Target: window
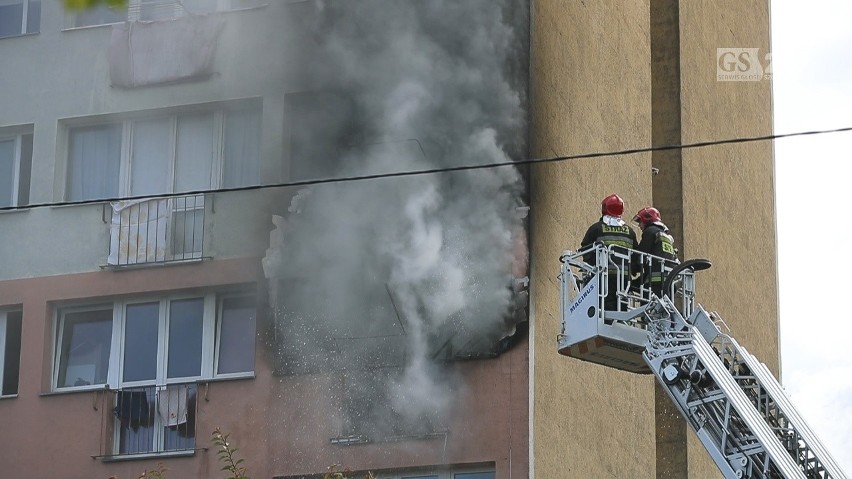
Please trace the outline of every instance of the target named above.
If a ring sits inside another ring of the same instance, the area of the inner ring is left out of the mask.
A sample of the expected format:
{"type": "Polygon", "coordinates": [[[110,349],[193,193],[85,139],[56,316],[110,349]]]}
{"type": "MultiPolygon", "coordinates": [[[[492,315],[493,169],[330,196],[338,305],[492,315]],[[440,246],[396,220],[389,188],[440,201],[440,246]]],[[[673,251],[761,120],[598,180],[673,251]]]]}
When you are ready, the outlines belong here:
{"type": "Polygon", "coordinates": [[[268,4],[270,0],[136,0],[128,0],[126,8],[113,8],[103,5],[70,15],[67,25],[71,27],[80,27],[102,25],[130,21],[153,21],[171,19],[192,15],[206,14],[218,11],[238,10],[257,7],[268,4]]]}
{"type": "Polygon", "coordinates": [[[71,16],[73,19],[70,26],[76,27],[80,27],[96,25],[100,25],[123,22],[127,17],[126,9],[122,8],[112,8],[105,4],[100,4],[98,6],[77,12],[71,16]]]}
{"type": "Polygon", "coordinates": [[[17,395],[18,390],[21,344],[22,322],[22,311],[4,311],[0,310],[0,397],[17,395]]]}
{"type": "Polygon", "coordinates": [[[231,109],[124,120],[116,122],[68,127],[68,145],[66,199],[72,201],[187,192],[222,187],[252,186],[260,183],[260,114],[258,109],[231,109]]]}
{"type": "Polygon", "coordinates": [[[15,206],[22,206],[28,204],[30,183],[33,141],[32,133],[18,134],[4,134],[0,130],[0,207],[15,206]]]}
{"type": "Polygon", "coordinates": [[[91,309],[71,310],[63,312],[59,330],[58,341],[59,346],[57,388],[106,384],[111,348],[113,317],[112,308],[100,307],[91,309]]]}
{"type": "Polygon", "coordinates": [[[256,321],[256,307],[254,303],[254,298],[245,296],[221,297],[218,311],[220,315],[217,325],[219,329],[216,356],[216,375],[248,373],[254,370],[253,364],[255,349],[256,321]]]}
{"type": "Polygon", "coordinates": [[[387,473],[380,473],[376,475],[376,479],[495,479],[496,475],[492,465],[490,468],[472,468],[468,467],[449,470],[444,470],[440,472],[431,472],[435,470],[427,472],[387,473]]]}
{"type": "Polygon", "coordinates": [[[40,24],[41,4],[41,0],[0,0],[0,38],[15,36],[31,33],[38,33],[40,24]]]}
{"type": "Polygon", "coordinates": [[[243,377],[254,372],[256,308],[254,296],[242,294],[216,295],[212,293],[200,296],[155,298],[81,307],[62,308],[57,315],[57,331],[55,371],[55,388],[59,390],[108,385],[123,387],[162,385],[218,377],[243,377]]]}
{"type": "Polygon", "coordinates": [[[246,294],[210,294],[194,296],[175,296],[137,299],[93,306],[61,308],[57,315],[57,360],[55,364],[55,390],[73,390],[109,385],[115,391],[114,426],[107,428],[109,449],[120,455],[185,450],[195,448],[195,426],[196,382],[214,377],[247,377],[254,372],[256,309],[254,296],[246,294]]]}
{"type": "Polygon", "coordinates": [[[399,398],[395,389],[387,386],[398,382],[403,370],[396,368],[383,368],[378,370],[349,371],[344,377],[343,399],[342,403],[343,421],[340,437],[331,439],[336,443],[348,439],[356,439],[362,442],[375,442],[423,437],[436,433],[438,420],[434,413],[423,412],[415,418],[398,411],[399,398]]]}
{"type": "Polygon", "coordinates": [[[115,392],[113,413],[115,425],[105,439],[108,450],[113,451],[113,455],[127,455],[174,451],[194,450],[195,446],[195,418],[197,406],[197,385],[193,383],[159,386],[127,387],[115,392]]]}

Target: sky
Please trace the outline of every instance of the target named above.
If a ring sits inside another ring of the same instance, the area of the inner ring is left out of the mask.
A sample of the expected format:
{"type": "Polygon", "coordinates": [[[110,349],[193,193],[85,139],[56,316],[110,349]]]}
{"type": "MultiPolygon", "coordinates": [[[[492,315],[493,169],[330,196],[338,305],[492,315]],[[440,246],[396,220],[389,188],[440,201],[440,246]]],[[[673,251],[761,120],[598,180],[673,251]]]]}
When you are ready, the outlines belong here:
{"type": "MultiPolygon", "coordinates": [[[[775,140],[775,155],[782,384],[796,407],[847,475],[852,473],[852,311],[845,304],[852,276],[843,255],[852,253],[852,228],[844,217],[852,194],[852,132],[845,132],[775,140]]],[[[847,0],[771,0],[772,39],[771,64],[774,98],[774,125],[776,134],[825,129],[852,127],[852,3],[847,0]]]]}

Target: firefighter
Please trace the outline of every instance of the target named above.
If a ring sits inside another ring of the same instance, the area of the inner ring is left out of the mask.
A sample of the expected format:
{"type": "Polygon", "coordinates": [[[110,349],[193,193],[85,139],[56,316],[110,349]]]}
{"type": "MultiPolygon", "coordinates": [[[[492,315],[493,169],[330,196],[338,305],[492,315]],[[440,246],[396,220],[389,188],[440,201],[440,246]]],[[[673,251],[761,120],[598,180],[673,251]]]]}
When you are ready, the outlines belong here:
{"type": "MultiPolygon", "coordinates": [[[[630,250],[636,248],[637,242],[635,233],[625,222],[622,218],[624,207],[624,202],[617,194],[611,194],[603,199],[601,203],[601,215],[600,220],[590,226],[581,242],[581,249],[596,243],[600,243],[611,247],[611,251],[628,255],[630,250]]],[[[610,261],[607,277],[608,285],[608,291],[604,303],[604,310],[618,310],[618,285],[620,276],[623,289],[627,285],[630,278],[631,268],[630,260],[621,265],[610,261]]],[[[594,253],[584,255],[584,261],[591,264],[595,262],[594,253]]]]}
{"type": "Polygon", "coordinates": [[[642,270],[643,284],[650,286],[652,292],[658,296],[662,296],[662,289],[666,276],[664,266],[672,268],[679,262],[673,238],[666,225],[662,222],[660,213],[655,207],[646,207],[639,210],[633,218],[634,222],[638,224],[642,232],[641,238],[637,250],[654,256],[654,258],[644,258],[642,270]]]}

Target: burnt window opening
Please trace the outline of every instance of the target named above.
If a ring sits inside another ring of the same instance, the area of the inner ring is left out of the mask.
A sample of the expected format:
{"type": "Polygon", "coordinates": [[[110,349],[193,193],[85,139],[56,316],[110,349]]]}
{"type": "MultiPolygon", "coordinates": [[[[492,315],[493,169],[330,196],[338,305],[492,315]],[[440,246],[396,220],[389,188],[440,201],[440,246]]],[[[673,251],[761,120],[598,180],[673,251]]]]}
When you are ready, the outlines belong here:
{"type": "Polygon", "coordinates": [[[432,438],[443,433],[445,429],[440,426],[440,411],[409,407],[411,402],[401,396],[402,392],[397,385],[404,371],[400,368],[384,368],[371,370],[347,371],[342,376],[342,396],[341,400],[342,420],[339,438],[332,438],[332,442],[345,443],[339,439],[347,439],[349,443],[364,442],[384,442],[388,441],[432,438]]]}

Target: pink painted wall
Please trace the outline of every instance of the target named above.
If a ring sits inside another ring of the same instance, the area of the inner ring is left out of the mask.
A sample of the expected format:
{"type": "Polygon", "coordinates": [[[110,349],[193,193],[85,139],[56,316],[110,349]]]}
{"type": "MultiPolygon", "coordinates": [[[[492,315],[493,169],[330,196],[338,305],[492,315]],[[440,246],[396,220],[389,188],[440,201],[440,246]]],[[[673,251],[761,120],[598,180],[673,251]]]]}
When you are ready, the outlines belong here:
{"type": "MultiPolygon", "coordinates": [[[[497,359],[458,362],[451,366],[464,380],[464,390],[459,391],[446,438],[347,446],[331,445],[329,439],[336,436],[341,417],[335,390],[339,381],[334,375],[273,376],[271,354],[263,339],[265,327],[260,311],[255,378],[199,384],[196,447],[212,447],[209,436],[216,426],[229,433],[254,478],[320,473],[333,463],[341,463],[356,470],[435,466],[445,464],[495,463],[498,479],[528,477],[528,344],[525,340],[497,359]]],[[[23,305],[21,369],[18,397],[0,400],[0,463],[3,477],[106,478],[136,479],[142,471],[164,464],[169,479],[224,477],[212,448],[189,457],[106,462],[92,457],[100,452],[101,422],[105,412],[99,403],[103,394],[93,391],[49,395],[53,348],[53,304],[63,302],[208,288],[261,282],[259,294],[265,289],[259,258],[225,260],[118,272],[108,271],[0,282],[0,307],[23,305]]]]}

